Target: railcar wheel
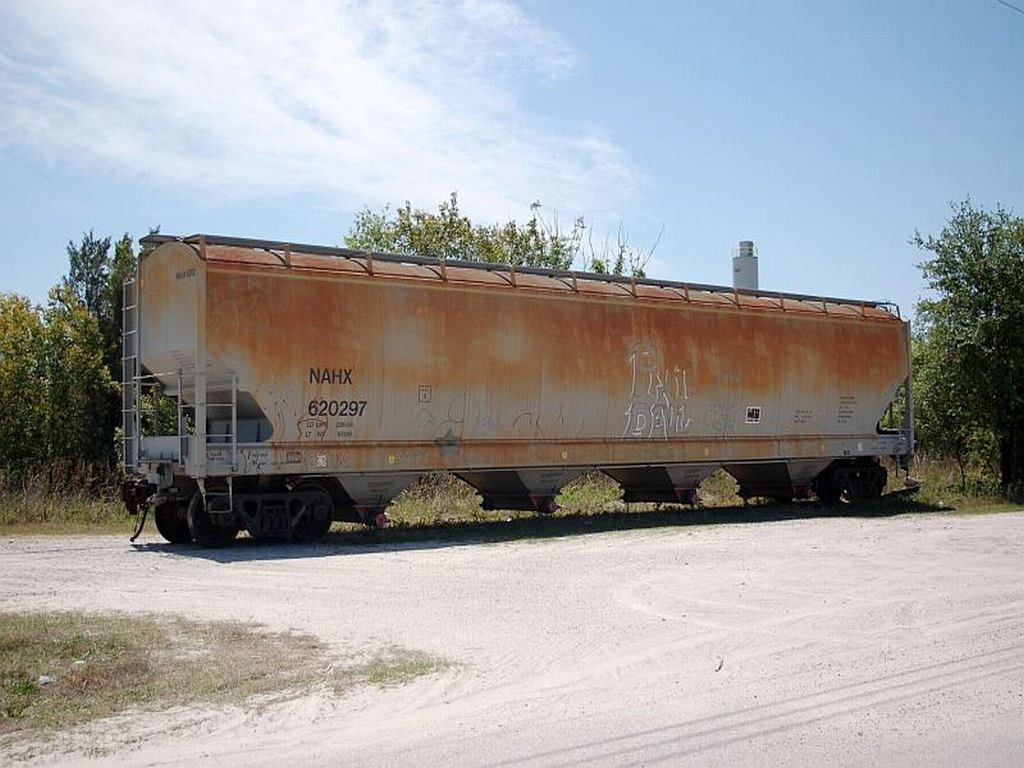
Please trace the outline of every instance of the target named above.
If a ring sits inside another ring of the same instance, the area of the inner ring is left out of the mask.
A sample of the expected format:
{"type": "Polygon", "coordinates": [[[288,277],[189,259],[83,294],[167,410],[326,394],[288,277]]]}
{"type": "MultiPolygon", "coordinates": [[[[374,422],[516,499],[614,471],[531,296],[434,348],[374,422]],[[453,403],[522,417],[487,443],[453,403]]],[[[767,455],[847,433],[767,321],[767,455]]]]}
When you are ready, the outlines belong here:
{"type": "MultiPolygon", "coordinates": [[[[188,527],[194,540],[205,547],[216,548],[224,547],[235,539],[239,531],[237,523],[233,522],[229,525],[222,525],[218,524],[204,502],[203,496],[199,491],[193,495],[188,508],[187,517],[188,527]]],[[[210,496],[210,505],[215,513],[227,508],[227,497],[210,496]]]]}
{"type": "Polygon", "coordinates": [[[830,505],[835,505],[840,502],[844,489],[841,484],[837,481],[836,472],[832,469],[827,469],[820,475],[816,479],[813,486],[815,492],[820,502],[830,505]]]}
{"type": "Polygon", "coordinates": [[[842,490],[833,487],[829,487],[825,489],[819,490],[817,494],[820,501],[825,504],[832,505],[839,504],[842,498],[842,490]]]}
{"type": "Polygon", "coordinates": [[[173,544],[188,543],[192,541],[192,536],[187,518],[187,508],[185,504],[172,502],[156,505],[154,511],[154,519],[158,531],[168,542],[173,544]]]}
{"type": "Polygon", "coordinates": [[[333,521],[333,503],[329,494],[321,487],[314,483],[304,483],[295,488],[296,492],[306,494],[306,499],[299,517],[290,526],[289,535],[291,539],[301,542],[311,542],[323,538],[328,532],[333,521]]]}

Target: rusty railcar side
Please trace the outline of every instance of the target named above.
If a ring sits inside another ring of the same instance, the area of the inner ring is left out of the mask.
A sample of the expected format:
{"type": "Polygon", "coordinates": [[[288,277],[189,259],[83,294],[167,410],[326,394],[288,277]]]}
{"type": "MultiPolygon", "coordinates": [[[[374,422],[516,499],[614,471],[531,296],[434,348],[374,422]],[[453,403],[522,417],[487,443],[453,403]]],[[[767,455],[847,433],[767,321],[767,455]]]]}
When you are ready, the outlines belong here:
{"type": "Polygon", "coordinates": [[[627,500],[691,501],[699,480],[721,465],[737,478],[744,494],[780,497],[880,491],[884,480],[875,456],[908,456],[913,446],[908,404],[903,429],[880,430],[880,418],[910,382],[908,325],[876,303],[393,256],[304,246],[199,236],[150,238],[138,272],[138,380],[151,381],[178,402],[179,434],[157,438],[126,426],[128,468],[145,474],[166,498],[216,488],[228,494],[213,522],[230,519],[260,533],[266,499],[273,497],[281,521],[328,497],[334,515],[373,520],[399,491],[426,471],[449,470],[471,482],[491,507],[549,509],[561,485],[582,471],[597,467],[621,482],[627,500]]]}

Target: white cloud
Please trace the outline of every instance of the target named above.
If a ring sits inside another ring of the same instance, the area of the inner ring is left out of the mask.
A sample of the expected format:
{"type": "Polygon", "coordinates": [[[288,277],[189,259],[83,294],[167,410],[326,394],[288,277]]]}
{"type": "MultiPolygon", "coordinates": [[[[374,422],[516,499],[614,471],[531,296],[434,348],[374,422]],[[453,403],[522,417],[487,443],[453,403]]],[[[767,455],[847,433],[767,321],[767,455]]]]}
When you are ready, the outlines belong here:
{"type": "Polygon", "coordinates": [[[0,145],[31,148],[58,163],[88,163],[199,197],[245,199],[305,192],[338,209],[409,200],[428,207],[456,189],[470,214],[491,218],[517,215],[535,198],[568,212],[612,211],[635,191],[639,176],[623,150],[590,126],[555,125],[525,111],[516,96],[518,87],[538,87],[571,75],[579,57],[554,31],[544,28],[506,0],[345,3],[309,2],[139,2],[108,0],[101,2],[6,2],[0,11],[0,145]]]}

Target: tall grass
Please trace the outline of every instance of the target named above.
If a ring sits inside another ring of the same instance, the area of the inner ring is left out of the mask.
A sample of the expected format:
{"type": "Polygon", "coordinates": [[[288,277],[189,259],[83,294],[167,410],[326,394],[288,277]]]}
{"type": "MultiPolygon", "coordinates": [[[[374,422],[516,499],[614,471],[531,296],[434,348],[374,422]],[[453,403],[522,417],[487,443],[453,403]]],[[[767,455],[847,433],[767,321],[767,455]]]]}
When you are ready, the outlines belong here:
{"type": "Polygon", "coordinates": [[[43,469],[16,478],[0,472],[0,529],[11,532],[35,532],[58,531],[62,532],[91,531],[118,532],[130,530],[131,522],[120,499],[117,479],[111,472],[98,469],[88,464],[69,464],[55,463],[43,469]]]}
{"type": "MultiPolygon", "coordinates": [[[[953,458],[935,457],[919,454],[914,457],[910,469],[910,477],[920,485],[915,497],[918,501],[941,508],[957,509],[969,506],[988,506],[1008,503],[1008,499],[1002,493],[998,476],[978,466],[963,467],[953,458]]],[[[887,493],[903,487],[903,473],[889,464],[889,481],[887,493]]]]}

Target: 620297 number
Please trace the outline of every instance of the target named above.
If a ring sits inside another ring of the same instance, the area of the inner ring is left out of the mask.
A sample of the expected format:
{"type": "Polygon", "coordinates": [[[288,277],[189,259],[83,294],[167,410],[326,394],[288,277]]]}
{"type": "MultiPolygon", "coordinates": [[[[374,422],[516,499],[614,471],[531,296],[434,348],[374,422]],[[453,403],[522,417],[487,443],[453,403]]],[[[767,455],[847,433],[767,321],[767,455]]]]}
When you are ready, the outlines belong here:
{"type": "Polygon", "coordinates": [[[364,400],[314,400],[309,401],[308,410],[309,416],[346,416],[355,417],[363,415],[368,402],[364,400]]]}

